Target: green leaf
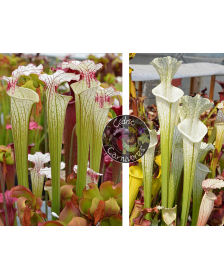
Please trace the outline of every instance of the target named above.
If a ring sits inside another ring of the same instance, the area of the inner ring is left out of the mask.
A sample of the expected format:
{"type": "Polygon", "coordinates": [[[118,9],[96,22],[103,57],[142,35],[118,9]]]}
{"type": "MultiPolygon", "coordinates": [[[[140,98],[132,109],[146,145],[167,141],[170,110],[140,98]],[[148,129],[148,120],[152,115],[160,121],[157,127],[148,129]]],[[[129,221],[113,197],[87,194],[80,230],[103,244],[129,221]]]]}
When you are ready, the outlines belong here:
{"type": "Polygon", "coordinates": [[[31,80],[27,80],[29,81],[25,81],[27,82],[23,85],[21,87],[30,89],[36,92],[36,87],[34,87],[33,83],[35,83],[31,80]]]}
{"type": "Polygon", "coordinates": [[[108,217],[112,216],[113,215],[117,215],[119,213],[120,209],[120,208],[117,202],[114,198],[110,198],[109,200],[105,202],[105,216],[108,217]]]}
{"type": "Polygon", "coordinates": [[[72,185],[64,185],[66,186],[62,186],[60,189],[60,196],[62,207],[63,209],[64,207],[66,202],[70,201],[72,197],[73,193],[74,186],[72,185]]]}
{"type": "Polygon", "coordinates": [[[96,197],[92,200],[92,204],[90,208],[90,213],[92,217],[94,217],[94,213],[98,206],[100,199],[96,197]]]}
{"type": "Polygon", "coordinates": [[[110,226],[109,218],[107,217],[103,219],[102,219],[100,223],[100,226],[110,226]]]}
{"type": "Polygon", "coordinates": [[[116,185],[117,186],[113,186],[113,182],[109,181],[102,183],[100,187],[100,194],[102,197],[104,201],[105,201],[112,197],[115,198],[120,197],[118,196],[122,194],[122,185],[121,183],[116,185]]]}
{"type": "Polygon", "coordinates": [[[113,111],[115,110],[109,109],[110,114],[111,112],[112,118],[113,118],[117,117],[116,113],[113,111]]]}
{"type": "Polygon", "coordinates": [[[224,154],[223,154],[220,159],[219,162],[221,170],[221,173],[223,171],[224,167],[224,154]]]}
{"type": "MultiPolygon", "coordinates": [[[[116,198],[116,200],[120,208],[122,208],[122,197],[118,197],[120,198],[116,198]]],[[[121,194],[121,196],[122,196],[122,195],[121,194]]]]}
{"type": "Polygon", "coordinates": [[[103,200],[100,194],[98,187],[97,188],[96,184],[93,183],[89,184],[89,188],[87,191],[86,188],[84,188],[83,193],[83,198],[84,198],[88,199],[93,200],[93,198],[97,197],[98,198],[101,200],[103,200]]]}
{"type": "Polygon", "coordinates": [[[88,215],[88,208],[89,210],[92,204],[92,200],[86,199],[87,198],[82,198],[79,202],[79,208],[82,214],[88,215]]]}
{"type": "Polygon", "coordinates": [[[62,222],[57,220],[55,221],[48,221],[43,224],[43,226],[64,226],[66,225],[62,222]]]}
{"type": "Polygon", "coordinates": [[[151,226],[158,226],[158,225],[160,221],[161,220],[152,220],[151,226]]]}
{"type": "Polygon", "coordinates": [[[101,226],[122,226],[122,217],[118,215],[112,215],[114,216],[109,217],[111,218],[107,217],[101,220],[100,225],[101,226]]]}
{"type": "Polygon", "coordinates": [[[109,218],[110,226],[122,226],[122,217],[118,215],[113,215],[115,216],[112,216],[109,218]]]}

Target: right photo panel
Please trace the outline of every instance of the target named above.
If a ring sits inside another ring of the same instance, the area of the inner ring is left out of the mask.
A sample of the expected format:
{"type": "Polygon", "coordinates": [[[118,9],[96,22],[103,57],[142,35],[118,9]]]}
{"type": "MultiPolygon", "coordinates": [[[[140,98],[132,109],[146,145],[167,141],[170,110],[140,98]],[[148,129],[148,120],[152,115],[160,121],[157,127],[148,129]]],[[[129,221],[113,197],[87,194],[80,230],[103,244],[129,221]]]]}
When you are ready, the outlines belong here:
{"type": "Polygon", "coordinates": [[[129,226],[222,226],[224,222],[224,92],[224,53],[129,53],[129,123],[136,123],[129,126],[129,153],[131,159],[129,165],[129,226]]]}

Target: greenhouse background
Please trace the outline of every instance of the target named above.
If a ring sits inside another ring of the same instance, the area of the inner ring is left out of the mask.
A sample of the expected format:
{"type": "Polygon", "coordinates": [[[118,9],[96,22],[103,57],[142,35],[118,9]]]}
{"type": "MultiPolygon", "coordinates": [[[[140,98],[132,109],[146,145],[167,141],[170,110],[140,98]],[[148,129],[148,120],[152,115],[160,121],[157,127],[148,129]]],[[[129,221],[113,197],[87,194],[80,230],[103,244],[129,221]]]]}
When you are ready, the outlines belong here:
{"type": "MultiPolygon", "coordinates": [[[[168,56],[175,57],[177,60],[182,61],[182,65],[191,64],[206,63],[209,71],[211,66],[219,68],[224,65],[224,53],[162,53],[152,53],[148,54],[144,53],[137,53],[134,58],[130,61],[130,65],[134,70],[136,66],[143,66],[143,70],[146,65],[150,65],[150,62],[157,57],[163,57],[168,56]]],[[[211,85],[211,75],[205,75],[207,76],[195,77],[192,80],[191,77],[182,78],[181,83],[181,88],[185,94],[189,95],[191,91],[192,94],[198,93],[207,88],[206,92],[209,98],[209,93],[211,85]]],[[[150,80],[146,81],[142,81],[142,85],[137,82],[135,84],[138,93],[140,85],[140,95],[142,90],[142,95],[148,97],[145,101],[145,105],[155,104],[155,99],[152,94],[152,90],[155,86],[159,84],[159,80],[150,80]]],[[[219,100],[219,96],[218,92],[223,91],[219,84],[215,81],[214,88],[214,93],[213,100],[219,100]]],[[[224,71],[222,75],[216,75],[215,80],[224,82],[224,71]]],[[[132,80],[135,81],[134,76],[137,72],[133,71],[132,76],[132,80]]],[[[189,76],[192,74],[189,72],[189,76]]]]}

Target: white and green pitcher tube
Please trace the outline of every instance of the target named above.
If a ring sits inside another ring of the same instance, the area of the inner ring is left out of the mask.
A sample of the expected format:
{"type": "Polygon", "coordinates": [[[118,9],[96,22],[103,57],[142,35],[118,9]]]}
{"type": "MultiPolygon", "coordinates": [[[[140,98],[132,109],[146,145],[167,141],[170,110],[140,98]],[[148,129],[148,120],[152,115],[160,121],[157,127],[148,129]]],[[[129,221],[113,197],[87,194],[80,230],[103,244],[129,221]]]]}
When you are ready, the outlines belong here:
{"type": "Polygon", "coordinates": [[[51,163],[52,189],[52,211],[59,215],[60,213],[60,168],[61,160],[62,140],[64,125],[65,116],[66,110],[68,103],[72,98],[72,96],[61,95],[57,93],[57,88],[61,83],[66,81],[77,80],[79,79],[79,75],[75,75],[71,73],[66,73],[61,70],[59,70],[52,75],[42,74],[38,78],[45,83],[45,91],[47,99],[47,103],[46,105],[48,124],[49,144],[51,163]]]}
{"type": "Polygon", "coordinates": [[[162,164],[161,168],[162,184],[161,182],[162,200],[162,206],[167,208],[168,204],[168,190],[170,167],[170,163],[172,142],[175,122],[177,117],[179,101],[184,94],[182,90],[178,88],[171,85],[172,80],[181,63],[174,58],[168,56],[168,57],[154,59],[151,63],[155,68],[160,76],[161,82],[157,87],[152,90],[152,93],[156,96],[156,100],[158,111],[160,126],[160,132],[161,154],[161,160],[162,164]]]}
{"type": "Polygon", "coordinates": [[[29,123],[31,111],[34,104],[35,103],[39,102],[39,98],[38,94],[34,91],[26,88],[16,86],[18,80],[21,75],[28,75],[32,73],[39,75],[43,69],[42,65],[36,66],[32,64],[27,65],[29,66],[19,66],[16,70],[12,72],[12,77],[7,77],[3,76],[2,79],[8,83],[7,93],[11,98],[11,120],[13,137],[15,152],[16,165],[18,181],[18,184],[29,188],[28,179],[28,143],[29,123]]]}
{"type": "Polygon", "coordinates": [[[76,83],[71,84],[71,87],[75,94],[76,116],[77,150],[78,148],[77,156],[78,170],[76,188],[76,195],[80,197],[82,196],[82,192],[85,187],[88,159],[90,143],[92,139],[92,133],[93,125],[92,121],[96,94],[99,87],[100,83],[95,76],[96,71],[102,67],[102,63],[96,64],[90,60],[86,60],[78,64],[71,61],[67,67],[69,67],[80,72],[80,81],[76,83]]]}
{"type": "MultiPolygon", "coordinates": [[[[142,158],[142,169],[143,173],[144,191],[144,206],[145,208],[149,208],[151,207],[152,187],[153,166],[154,156],[155,151],[155,147],[158,142],[157,138],[157,134],[155,130],[149,130],[150,134],[150,144],[148,149],[144,156],[142,158]]],[[[145,219],[150,220],[151,218],[151,213],[147,213],[149,214],[146,214],[145,219]]]]}
{"type": "Polygon", "coordinates": [[[45,175],[40,173],[41,168],[44,168],[44,164],[49,162],[50,160],[50,155],[49,153],[43,154],[40,152],[36,152],[34,155],[30,154],[28,156],[28,161],[35,163],[33,168],[29,168],[31,176],[32,187],[32,191],[35,196],[41,198],[42,196],[44,180],[45,175]]]}
{"type": "Polygon", "coordinates": [[[170,175],[169,182],[168,202],[168,208],[172,208],[174,204],[174,202],[177,196],[178,188],[183,168],[183,140],[182,135],[176,126],[174,128],[173,142],[172,145],[172,159],[170,175]]]}
{"type": "Polygon", "coordinates": [[[29,123],[31,111],[34,104],[35,103],[39,102],[39,97],[37,93],[29,89],[16,87],[14,94],[11,97],[11,120],[13,137],[15,153],[16,165],[17,174],[18,180],[18,184],[29,188],[28,177],[28,143],[29,123]]]}
{"type": "Polygon", "coordinates": [[[75,94],[76,116],[76,122],[77,144],[77,156],[78,170],[76,188],[76,195],[81,198],[83,190],[85,187],[86,177],[88,161],[90,142],[92,138],[92,133],[93,125],[92,121],[94,109],[96,92],[100,86],[96,86],[89,88],[84,79],[78,82],[71,85],[71,87],[75,94]]]}
{"type": "Polygon", "coordinates": [[[208,99],[200,97],[201,96],[197,94],[195,97],[185,96],[181,98],[182,105],[179,110],[179,114],[181,119],[181,123],[178,126],[179,131],[182,133],[183,137],[184,164],[184,174],[183,197],[181,219],[180,225],[184,227],[187,223],[187,221],[190,205],[190,201],[192,193],[196,164],[199,152],[201,145],[201,141],[207,132],[207,128],[199,119],[200,115],[206,110],[212,107],[214,105],[208,99]]]}
{"type": "Polygon", "coordinates": [[[92,139],[90,143],[90,168],[94,170],[95,172],[99,173],[101,157],[102,155],[102,135],[107,122],[107,121],[109,110],[112,107],[111,102],[111,97],[120,94],[120,92],[115,89],[116,88],[110,87],[105,89],[100,87],[99,87],[96,94],[95,98],[95,102],[93,114],[93,120],[92,122],[93,126],[92,135],[92,139]]]}

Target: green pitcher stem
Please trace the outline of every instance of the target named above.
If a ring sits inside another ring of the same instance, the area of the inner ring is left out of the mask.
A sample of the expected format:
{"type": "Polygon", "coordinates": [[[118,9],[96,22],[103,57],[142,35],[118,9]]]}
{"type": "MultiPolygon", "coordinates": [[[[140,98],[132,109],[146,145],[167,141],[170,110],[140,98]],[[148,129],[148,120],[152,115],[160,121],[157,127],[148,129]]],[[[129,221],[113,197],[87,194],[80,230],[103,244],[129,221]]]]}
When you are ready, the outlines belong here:
{"type": "Polygon", "coordinates": [[[177,127],[176,128],[175,126],[173,135],[172,154],[172,160],[170,173],[169,178],[169,182],[168,203],[168,208],[172,208],[176,203],[174,205],[174,202],[177,197],[179,186],[181,176],[183,168],[183,140],[182,136],[177,127]]]}
{"type": "Polygon", "coordinates": [[[21,185],[27,188],[29,188],[28,177],[28,128],[29,124],[25,126],[24,125],[22,126],[20,122],[15,125],[21,126],[21,129],[17,128],[17,134],[14,133],[14,128],[13,130],[14,122],[15,122],[13,116],[12,117],[12,128],[14,143],[15,156],[16,166],[17,175],[18,181],[18,185],[21,185]]]}
{"type": "Polygon", "coordinates": [[[169,145],[167,140],[169,133],[170,132],[167,132],[163,131],[163,135],[161,132],[161,163],[162,161],[161,170],[161,176],[162,180],[161,183],[162,201],[162,206],[166,207],[167,209],[168,197],[168,185],[169,179],[168,181],[169,173],[170,162],[169,159],[169,145]]]}
{"type": "MultiPolygon", "coordinates": [[[[48,142],[47,127],[47,111],[46,106],[47,108],[46,103],[46,96],[44,93],[43,98],[43,103],[44,119],[44,132],[45,148],[45,153],[49,152],[48,151],[48,142]]],[[[40,142],[41,144],[41,139],[40,142]]]]}
{"type": "MultiPolygon", "coordinates": [[[[152,189],[153,169],[153,165],[154,157],[155,147],[158,142],[157,138],[157,134],[155,130],[151,130],[153,131],[150,131],[150,144],[148,149],[144,156],[142,158],[143,181],[144,183],[144,207],[147,208],[151,208],[152,194],[152,189]]],[[[145,219],[150,220],[151,220],[151,213],[147,213],[145,216],[145,219]]]]}
{"type": "Polygon", "coordinates": [[[201,199],[200,197],[200,200],[196,198],[195,199],[193,194],[193,202],[192,217],[191,226],[195,226],[197,225],[197,221],[200,207],[201,199]]]}
{"type": "Polygon", "coordinates": [[[60,142],[59,137],[59,132],[57,128],[57,126],[55,126],[52,130],[49,126],[49,144],[51,159],[51,174],[52,180],[51,178],[52,184],[52,212],[54,212],[59,215],[60,211],[60,169],[61,157],[62,139],[60,142]]]}
{"type": "Polygon", "coordinates": [[[211,164],[210,168],[211,172],[211,177],[213,180],[216,176],[216,168],[218,163],[218,159],[217,158],[213,158],[211,164]]]}
{"type": "Polygon", "coordinates": [[[49,143],[49,147],[51,159],[51,163],[52,197],[52,211],[59,215],[60,213],[60,167],[61,161],[62,139],[66,109],[69,101],[72,97],[61,95],[55,92],[49,93],[51,92],[46,92],[47,96],[47,111],[48,125],[49,143]]]}
{"type": "Polygon", "coordinates": [[[94,112],[93,131],[93,135],[92,140],[90,146],[90,168],[94,170],[95,172],[99,173],[101,157],[102,153],[102,137],[103,131],[105,127],[109,110],[109,108],[105,109],[103,108],[99,108],[101,109],[95,109],[94,112]]]}
{"type": "MultiPolygon", "coordinates": [[[[147,208],[151,208],[151,204],[152,188],[152,176],[150,176],[148,181],[146,185],[144,185],[144,207],[147,208]]],[[[145,216],[145,219],[149,220],[150,222],[151,218],[151,213],[147,213],[145,216]]]]}
{"type": "MultiPolygon", "coordinates": [[[[71,167],[72,163],[73,148],[73,140],[76,127],[76,125],[74,125],[71,136],[70,150],[69,157],[69,164],[68,173],[71,174],[72,172],[72,165],[71,167]]],[[[75,147],[74,147],[75,149],[77,148],[75,147]]]]}
{"type": "Polygon", "coordinates": [[[90,141],[91,141],[92,127],[92,118],[95,99],[95,92],[97,87],[93,87],[88,89],[80,94],[75,94],[76,116],[77,145],[78,150],[77,154],[78,168],[76,188],[76,194],[78,197],[82,197],[82,193],[86,183],[86,177],[88,161],[90,141]]]}
{"type": "Polygon", "coordinates": [[[184,175],[183,196],[182,209],[181,216],[181,220],[180,225],[182,226],[186,226],[190,207],[190,203],[193,187],[194,178],[197,158],[199,149],[200,149],[200,143],[192,143],[188,140],[184,138],[184,175]]]}
{"type": "Polygon", "coordinates": [[[45,193],[45,211],[47,221],[48,219],[48,204],[47,206],[48,198],[48,194],[46,190],[45,193]]]}
{"type": "Polygon", "coordinates": [[[205,117],[207,118],[202,121],[204,124],[205,124],[208,119],[210,118],[217,108],[217,107],[219,103],[213,108],[213,111],[212,109],[208,116],[209,117],[205,117]]]}

